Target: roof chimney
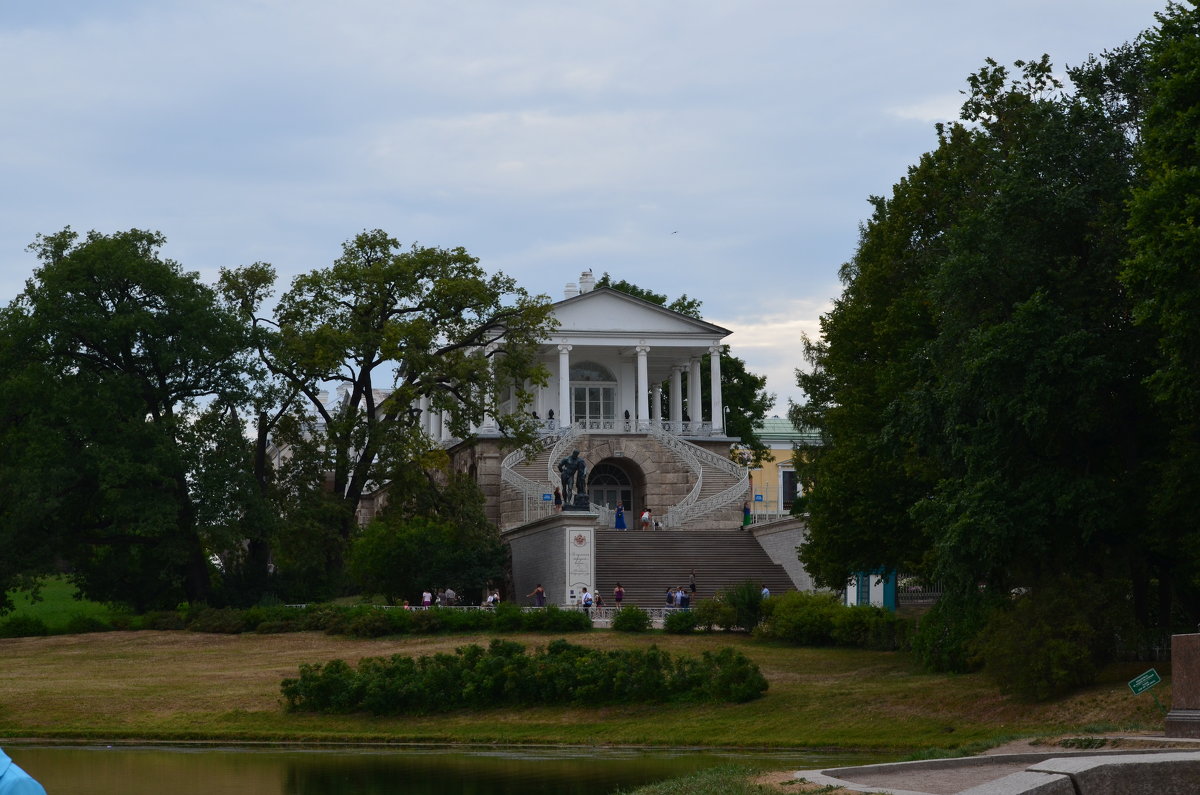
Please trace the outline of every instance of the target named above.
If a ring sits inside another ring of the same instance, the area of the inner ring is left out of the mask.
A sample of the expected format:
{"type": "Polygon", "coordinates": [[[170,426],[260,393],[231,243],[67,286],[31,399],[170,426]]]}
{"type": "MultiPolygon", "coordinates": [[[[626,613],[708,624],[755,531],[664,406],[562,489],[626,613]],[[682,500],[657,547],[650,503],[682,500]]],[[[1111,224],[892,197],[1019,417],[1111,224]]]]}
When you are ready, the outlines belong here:
{"type": "Polygon", "coordinates": [[[565,286],[564,294],[565,300],[574,297],[580,293],[575,283],[567,283],[565,286]]]}
{"type": "Polygon", "coordinates": [[[595,280],[591,270],[589,270],[582,272],[579,281],[579,292],[582,294],[591,292],[595,285],[595,280]]]}

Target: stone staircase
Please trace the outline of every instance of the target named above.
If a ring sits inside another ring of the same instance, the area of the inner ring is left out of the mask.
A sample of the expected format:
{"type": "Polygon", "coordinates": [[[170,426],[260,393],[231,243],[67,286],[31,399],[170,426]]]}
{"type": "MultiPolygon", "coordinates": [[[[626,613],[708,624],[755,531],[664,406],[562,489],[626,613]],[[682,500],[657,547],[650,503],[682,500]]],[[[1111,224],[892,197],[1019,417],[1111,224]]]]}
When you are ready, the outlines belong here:
{"type": "Polygon", "coordinates": [[[625,603],[646,607],[662,607],[667,587],[688,586],[690,572],[695,569],[698,598],[711,598],[721,589],[749,580],[766,585],[775,595],[796,589],[783,567],[773,563],[750,531],[685,531],[644,532],[637,530],[621,531],[596,530],[595,590],[603,596],[606,605],[612,606],[611,595],[616,582],[620,582],[625,590],[625,603]]]}
{"type": "Polygon", "coordinates": [[[549,477],[552,446],[548,445],[538,451],[535,456],[523,459],[511,467],[511,471],[539,485],[540,491],[552,491],[558,484],[556,479],[549,477]]]}

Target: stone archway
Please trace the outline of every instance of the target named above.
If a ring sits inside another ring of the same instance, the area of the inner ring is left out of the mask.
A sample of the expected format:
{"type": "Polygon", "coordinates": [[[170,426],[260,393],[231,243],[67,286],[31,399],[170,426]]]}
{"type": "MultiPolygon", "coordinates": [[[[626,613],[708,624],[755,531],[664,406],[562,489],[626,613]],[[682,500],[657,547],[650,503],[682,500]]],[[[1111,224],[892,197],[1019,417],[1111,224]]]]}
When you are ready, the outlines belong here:
{"type": "Polygon", "coordinates": [[[608,457],[593,465],[589,473],[587,486],[590,500],[595,504],[603,505],[611,509],[615,507],[618,501],[623,502],[627,514],[644,499],[645,489],[645,477],[643,471],[635,462],[623,457],[608,457]]]}

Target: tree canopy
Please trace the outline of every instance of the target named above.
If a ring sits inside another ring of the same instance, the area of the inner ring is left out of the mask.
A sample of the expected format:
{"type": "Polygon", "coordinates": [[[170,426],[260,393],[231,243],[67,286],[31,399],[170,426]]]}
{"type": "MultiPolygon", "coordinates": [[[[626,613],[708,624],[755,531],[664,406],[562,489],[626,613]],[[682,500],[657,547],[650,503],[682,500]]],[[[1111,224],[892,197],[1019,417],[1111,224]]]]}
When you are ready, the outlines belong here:
{"type": "Polygon", "coordinates": [[[244,400],[250,371],[249,339],[244,326],[197,277],[157,253],[165,241],[160,234],[135,230],[107,235],[91,232],[83,239],[68,229],[38,239],[31,248],[41,263],[25,290],[3,314],[4,366],[0,384],[6,396],[0,459],[0,529],[7,549],[20,551],[4,563],[5,585],[17,573],[45,573],[60,560],[69,561],[74,581],[92,599],[127,602],[141,608],[208,599],[210,588],[208,549],[233,542],[213,516],[235,516],[247,509],[234,477],[244,452],[235,416],[227,410],[244,400]]]}
{"type": "Polygon", "coordinates": [[[887,198],[877,197],[854,257],[841,271],[845,291],[821,321],[822,337],[804,346],[812,369],[796,373],[808,402],[791,407],[792,421],[820,428],[825,446],[796,458],[810,515],[810,539],[801,547],[801,559],[819,581],[840,588],[853,571],[899,570],[927,575],[959,594],[1026,588],[1077,576],[1128,582],[1141,621],[1166,620],[1173,599],[1191,603],[1189,583],[1200,571],[1189,560],[1186,579],[1164,552],[1164,543],[1185,541],[1146,513],[1164,454],[1163,424],[1148,408],[1146,385],[1152,338],[1133,322],[1134,304],[1121,278],[1129,279],[1129,202],[1142,177],[1137,158],[1160,135],[1139,111],[1146,106],[1144,50],[1138,42],[1068,70],[1072,91],[1057,82],[1047,56],[1007,68],[990,60],[969,79],[961,122],[938,127],[937,147],[912,167],[887,198]],[[1156,611],[1145,596],[1152,583],[1175,583],[1160,590],[1156,611]]]}

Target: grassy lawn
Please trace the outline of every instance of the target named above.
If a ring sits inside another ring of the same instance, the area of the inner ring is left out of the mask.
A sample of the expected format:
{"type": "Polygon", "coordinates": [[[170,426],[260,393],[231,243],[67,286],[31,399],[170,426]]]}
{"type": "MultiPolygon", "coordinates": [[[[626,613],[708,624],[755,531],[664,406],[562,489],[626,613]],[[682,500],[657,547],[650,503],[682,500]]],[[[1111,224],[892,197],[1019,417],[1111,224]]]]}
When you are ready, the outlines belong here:
{"type": "MultiPolygon", "coordinates": [[[[225,635],[144,631],[0,640],[0,736],[97,739],[340,741],[746,746],[920,750],[945,749],[976,750],[1011,738],[1128,729],[1161,730],[1163,718],[1148,693],[1134,698],[1124,682],[1148,666],[1140,663],[1109,669],[1101,683],[1066,699],[1042,705],[1017,704],[999,695],[988,681],[977,675],[931,675],[915,671],[907,655],[844,649],[810,649],[765,645],[737,635],[676,636],[657,634],[634,636],[605,631],[571,635],[571,642],[605,649],[657,645],[673,653],[695,653],[728,645],[739,648],[761,667],[771,686],[765,698],[743,705],[673,705],[505,710],[403,718],[293,714],[282,711],[279,684],[283,678],[296,675],[299,663],[395,654],[431,654],[473,642],[486,645],[488,636],[441,636],[367,640],[303,633],[276,635],[225,635]]],[[[528,646],[544,645],[554,636],[517,634],[511,638],[528,646]]],[[[1159,686],[1159,699],[1169,704],[1169,687],[1159,686]]]]}
{"type": "Polygon", "coordinates": [[[106,605],[85,600],[76,600],[77,589],[64,577],[54,577],[43,581],[39,601],[33,601],[28,593],[19,591],[10,593],[16,609],[2,618],[13,616],[22,616],[41,619],[52,632],[63,631],[71,619],[78,616],[107,620],[112,616],[114,611],[106,605]]]}

